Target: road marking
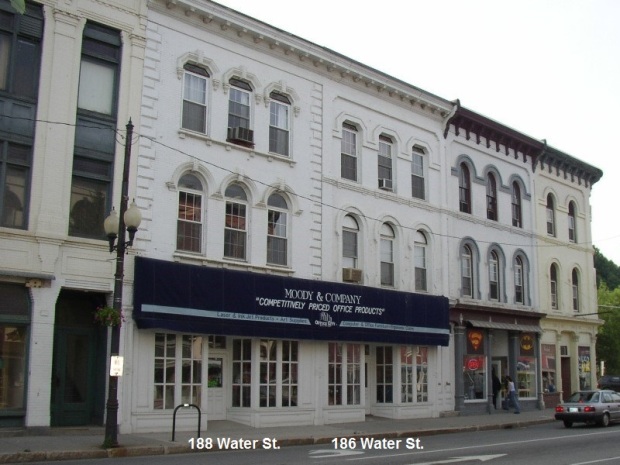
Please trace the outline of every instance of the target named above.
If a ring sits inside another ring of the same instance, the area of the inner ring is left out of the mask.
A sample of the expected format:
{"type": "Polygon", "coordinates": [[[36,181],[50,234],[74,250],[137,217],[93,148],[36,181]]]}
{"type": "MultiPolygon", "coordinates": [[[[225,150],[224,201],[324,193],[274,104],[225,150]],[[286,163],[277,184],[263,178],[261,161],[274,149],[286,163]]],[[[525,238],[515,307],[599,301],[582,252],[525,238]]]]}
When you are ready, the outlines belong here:
{"type": "Polygon", "coordinates": [[[596,460],[586,462],[582,462],[573,464],[570,465],[585,465],[597,463],[601,463],[609,461],[613,461],[615,464],[620,458],[620,457],[614,457],[612,458],[608,458],[596,460]]]}
{"type": "Polygon", "coordinates": [[[434,465],[449,464],[467,461],[479,461],[484,462],[508,455],[506,454],[497,454],[495,455],[489,455],[471,456],[457,457],[449,459],[421,463],[411,464],[414,465],[434,465]]]}
{"type": "Polygon", "coordinates": [[[340,449],[336,450],[328,449],[323,449],[319,450],[314,450],[309,452],[309,455],[313,457],[310,458],[330,458],[341,457],[351,455],[355,455],[364,454],[364,451],[359,451],[340,449]]]}

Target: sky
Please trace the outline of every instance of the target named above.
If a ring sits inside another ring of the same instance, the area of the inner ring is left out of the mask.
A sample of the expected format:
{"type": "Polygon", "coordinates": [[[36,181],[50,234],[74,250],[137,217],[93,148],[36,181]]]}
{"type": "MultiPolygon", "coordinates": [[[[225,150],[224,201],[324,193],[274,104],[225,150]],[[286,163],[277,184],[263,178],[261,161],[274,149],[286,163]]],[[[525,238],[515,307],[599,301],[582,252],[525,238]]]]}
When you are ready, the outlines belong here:
{"type": "Polygon", "coordinates": [[[620,265],[620,81],[620,1],[612,0],[392,0],[357,2],[315,0],[308,2],[285,0],[218,0],[221,4],[319,45],[323,46],[447,100],[459,99],[463,106],[536,139],[546,139],[549,145],[603,170],[604,176],[593,186],[590,201],[592,213],[592,242],[609,259],[620,265]]]}

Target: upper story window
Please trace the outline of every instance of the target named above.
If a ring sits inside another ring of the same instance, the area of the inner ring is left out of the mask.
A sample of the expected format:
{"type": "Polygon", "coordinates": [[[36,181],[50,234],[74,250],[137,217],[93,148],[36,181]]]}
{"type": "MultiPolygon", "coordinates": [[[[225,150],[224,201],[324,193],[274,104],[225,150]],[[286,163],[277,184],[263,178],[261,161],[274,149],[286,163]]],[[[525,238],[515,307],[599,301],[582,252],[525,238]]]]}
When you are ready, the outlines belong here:
{"type": "Polygon", "coordinates": [[[202,133],[206,133],[207,106],[207,83],[209,78],[209,74],[204,68],[188,63],[184,67],[183,111],[182,116],[182,127],[194,131],[202,133]]]}
{"type": "Polygon", "coordinates": [[[386,286],[394,286],[395,279],[394,278],[394,242],[395,236],[393,227],[386,223],[381,226],[380,255],[381,285],[386,286]]]}
{"type": "Polygon", "coordinates": [[[555,208],[553,196],[550,194],[547,195],[546,212],[546,216],[547,234],[552,236],[556,236],[555,223],[555,208]]]}
{"type": "Polygon", "coordinates": [[[195,252],[201,252],[202,234],[202,208],[203,188],[202,184],[198,178],[191,174],[185,174],[179,181],[178,217],[177,222],[177,250],[195,252]]]}
{"type": "Polygon", "coordinates": [[[382,134],[379,138],[378,169],[378,188],[386,190],[392,190],[393,186],[392,161],[392,152],[393,144],[392,139],[382,134]]]}
{"type": "Polygon", "coordinates": [[[27,208],[29,200],[30,184],[30,175],[32,160],[31,147],[15,144],[0,140],[0,226],[4,227],[25,229],[27,225],[27,208]]]}
{"type": "Polygon", "coordinates": [[[559,309],[558,296],[558,273],[556,264],[552,264],[550,268],[550,289],[551,309],[559,309]]]}
{"type": "Polygon", "coordinates": [[[424,200],[425,198],[425,151],[421,146],[414,145],[412,149],[411,181],[412,185],[412,197],[424,200]]]}
{"type": "Polygon", "coordinates": [[[512,186],[512,225],[516,227],[523,228],[522,219],[522,208],[521,191],[518,183],[515,181],[512,186]]]}
{"type": "Polygon", "coordinates": [[[521,256],[516,256],[514,264],[514,274],[515,296],[515,302],[519,304],[525,304],[525,275],[524,264],[523,260],[521,256]]]}
{"type": "Polygon", "coordinates": [[[572,200],[569,204],[568,219],[568,233],[569,241],[574,243],[577,242],[576,221],[576,213],[575,204],[572,200]]]}
{"type": "Polygon", "coordinates": [[[285,156],[289,156],[290,132],[290,112],[291,104],[290,99],[286,96],[277,92],[271,92],[270,111],[269,140],[269,151],[275,153],[285,156]]]}
{"type": "Polygon", "coordinates": [[[288,204],[282,195],[275,193],[268,198],[268,220],[267,243],[267,263],[286,266],[288,262],[288,204]]]}
{"type": "Polygon", "coordinates": [[[580,309],[580,303],[579,280],[579,273],[577,268],[573,268],[571,276],[572,292],[572,300],[573,310],[577,313],[580,309]]]}
{"type": "Polygon", "coordinates": [[[490,300],[500,300],[500,259],[498,254],[495,250],[491,252],[489,262],[489,280],[490,300]]]}
{"type": "Polygon", "coordinates": [[[415,291],[428,291],[427,278],[427,244],[428,244],[426,236],[423,232],[419,231],[415,233],[414,254],[415,280],[415,291]]]}
{"type": "Polygon", "coordinates": [[[471,185],[470,174],[469,169],[465,163],[460,164],[459,183],[459,208],[461,212],[468,213],[472,213],[471,196],[471,185]]]}
{"type": "Polygon", "coordinates": [[[20,97],[31,100],[36,100],[38,92],[39,70],[40,70],[41,40],[43,33],[43,17],[41,7],[27,4],[26,13],[22,15],[16,15],[9,6],[10,11],[0,10],[0,91],[9,93],[16,97],[20,97]]]}
{"type": "Polygon", "coordinates": [[[487,177],[487,184],[486,188],[487,194],[487,219],[497,221],[498,219],[497,194],[497,189],[495,177],[493,174],[489,173],[487,177]]]}
{"type": "Polygon", "coordinates": [[[469,245],[463,245],[461,252],[461,282],[462,280],[461,289],[461,295],[474,298],[474,258],[472,250],[469,245]]]}
{"type": "Polygon", "coordinates": [[[341,150],[341,177],[353,181],[357,181],[357,150],[358,152],[357,141],[358,132],[356,127],[348,123],[343,123],[342,129],[341,150]]]}
{"type": "Polygon", "coordinates": [[[252,88],[249,83],[236,78],[231,78],[229,82],[230,86],[229,93],[228,128],[227,140],[245,146],[253,146],[253,134],[251,122],[251,96],[252,88]]]}
{"type": "Polygon", "coordinates": [[[234,259],[245,260],[247,253],[247,196],[245,190],[238,184],[230,184],[225,192],[226,202],[225,235],[224,236],[224,257],[234,259]]]}
{"type": "MultiPolygon", "coordinates": [[[[359,232],[359,226],[355,218],[351,215],[346,215],[344,218],[342,232],[342,259],[343,273],[348,272],[347,269],[357,269],[359,262],[358,250],[359,232]]],[[[343,280],[350,281],[361,281],[361,276],[359,279],[355,279],[356,277],[343,276],[343,280]]]]}

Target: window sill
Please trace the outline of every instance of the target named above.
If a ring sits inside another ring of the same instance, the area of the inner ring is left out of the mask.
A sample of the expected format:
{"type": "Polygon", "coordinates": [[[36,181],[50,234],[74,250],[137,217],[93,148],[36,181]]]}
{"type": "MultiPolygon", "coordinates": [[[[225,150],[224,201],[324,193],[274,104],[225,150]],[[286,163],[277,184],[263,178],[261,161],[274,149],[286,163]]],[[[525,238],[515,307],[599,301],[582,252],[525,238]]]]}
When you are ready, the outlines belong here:
{"type": "Polygon", "coordinates": [[[278,266],[274,265],[254,265],[244,261],[240,261],[223,259],[222,260],[210,259],[203,255],[177,251],[173,253],[173,259],[175,262],[214,267],[221,268],[225,268],[243,271],[261,272],[267,274],[276,274],[280,275],[291,276],[295,273],[293,269],[289,267],[278,266]]]}

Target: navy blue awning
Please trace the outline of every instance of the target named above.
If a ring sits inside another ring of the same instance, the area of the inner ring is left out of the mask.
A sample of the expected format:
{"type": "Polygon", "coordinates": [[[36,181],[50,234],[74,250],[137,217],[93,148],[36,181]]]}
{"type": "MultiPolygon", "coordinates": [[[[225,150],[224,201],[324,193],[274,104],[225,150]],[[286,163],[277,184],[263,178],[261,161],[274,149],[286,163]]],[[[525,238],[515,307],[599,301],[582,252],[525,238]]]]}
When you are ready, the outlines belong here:
{"type": "Polygon", "coordinates": [[[390,343],[447,346],[449,338],[449,303],[445,297],[388,290],[356,285],[294,278],[177,263],[140,257],[136,257],[135,265],[133,318],[139,328],[152,328],[198,334],[229,335],[268,338],[390,343]]]}

